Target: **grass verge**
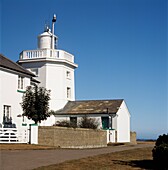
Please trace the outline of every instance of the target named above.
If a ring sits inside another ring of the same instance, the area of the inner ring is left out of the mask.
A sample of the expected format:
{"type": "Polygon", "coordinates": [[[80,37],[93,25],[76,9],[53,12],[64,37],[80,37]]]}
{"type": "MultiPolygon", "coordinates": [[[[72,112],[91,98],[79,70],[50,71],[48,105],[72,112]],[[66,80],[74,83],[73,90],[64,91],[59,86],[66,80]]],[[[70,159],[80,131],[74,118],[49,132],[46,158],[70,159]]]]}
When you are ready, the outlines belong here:
{"type": "Polygon", "coordinates": [[[33,170],[75,170],[112,170],[120,170],[124,169],[124,170],[150,169],[154,169],[153,165],[152,156],[152,151],[153,147],[150,147],[146,148],[136,149],[124,151],[106,154],[104,154],[96,156],[84,158],[76,160],[68,161],[58,164],[42,167],[40,167],[33,170]]]}
{"type": "Polygon", "coordinates": [[[0,150],[43,150],[48,149],[46,150],[51,149],[57,149],[59,148],[47,146],[34,145],[30,144],[0,144],[0,150]]]}

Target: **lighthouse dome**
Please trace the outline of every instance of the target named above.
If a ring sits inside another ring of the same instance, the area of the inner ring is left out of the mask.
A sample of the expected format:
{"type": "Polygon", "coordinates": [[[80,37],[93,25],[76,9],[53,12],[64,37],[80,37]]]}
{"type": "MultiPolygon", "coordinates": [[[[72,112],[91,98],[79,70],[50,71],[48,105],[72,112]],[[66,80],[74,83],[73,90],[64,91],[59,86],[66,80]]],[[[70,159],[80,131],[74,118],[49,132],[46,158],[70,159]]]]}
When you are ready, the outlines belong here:
{"type": "Polygon", "coordinates": [[[48,32],[44,32],[38,36],[38,48],[41,49],[51,49],[52,39],[52,34],[49,30],[48,32]]]}

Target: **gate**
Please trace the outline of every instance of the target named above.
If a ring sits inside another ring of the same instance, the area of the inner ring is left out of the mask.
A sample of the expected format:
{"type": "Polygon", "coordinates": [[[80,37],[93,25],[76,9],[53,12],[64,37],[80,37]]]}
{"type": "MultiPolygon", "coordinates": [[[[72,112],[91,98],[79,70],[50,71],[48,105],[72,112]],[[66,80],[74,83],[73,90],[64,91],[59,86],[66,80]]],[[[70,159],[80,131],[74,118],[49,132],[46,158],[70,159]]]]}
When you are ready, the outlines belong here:
{"type": "Polygon", "coordinates": [[[0,128],[0,143],[28,143],[29,141],[29,132],[27,127],[23,127],[19,130],[16,128],[0,128]]]}

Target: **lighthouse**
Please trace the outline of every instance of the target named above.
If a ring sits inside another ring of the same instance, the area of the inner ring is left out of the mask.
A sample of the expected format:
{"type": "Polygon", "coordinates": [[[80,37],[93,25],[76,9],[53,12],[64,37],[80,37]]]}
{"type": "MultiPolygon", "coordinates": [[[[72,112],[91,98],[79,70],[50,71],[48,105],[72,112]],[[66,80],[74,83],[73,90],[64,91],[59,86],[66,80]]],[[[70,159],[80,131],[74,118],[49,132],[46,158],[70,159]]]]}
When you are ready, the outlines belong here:
{"type": "MultiPolygon", "coordinates": [[[[52,21],[52,30],[46,25],[44,29],[44,32],[39,35],[38,35],[37,39],[38,43],[38,48],[34,50],[26,50],[21,52],[20,55],[18,63],[23,67],[30,71],[36,75],[36,79],[40,82],[39,86],[44,87],[48,90],[51,90],[51,99],[49,104],[50,110],[57,110],[63,108],[68,101],[74,101],[75,99],[75,78],[74,74],[75,70],[78,66],[74,61],[74,55],[71,54],[63,50],[57,48],[58,37],[54,34],[54,26],[56,22],[56,15],[54,15],[52,21]]],[[[55,123],[54,118],[52,119],[51,117],[45,121],[45,125],[51,125],[55,123]]]]}

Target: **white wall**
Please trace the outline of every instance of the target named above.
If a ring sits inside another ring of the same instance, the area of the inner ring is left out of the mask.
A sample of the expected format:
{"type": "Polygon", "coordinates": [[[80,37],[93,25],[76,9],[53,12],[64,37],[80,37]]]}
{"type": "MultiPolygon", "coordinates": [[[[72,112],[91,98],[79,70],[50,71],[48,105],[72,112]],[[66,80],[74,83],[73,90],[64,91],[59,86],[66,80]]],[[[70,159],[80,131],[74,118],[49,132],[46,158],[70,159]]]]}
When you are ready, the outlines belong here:
{"type": "MultiPolygon", "coordinates": [[[[74,68],[71,67],[63,63],[56,61],[52,61],[43,61],[39,62],[33,61],[29,63],[24,63],[24,61],[21,65],[25,68],[29,70],[30,70],[33,68],[38,68],[38,76],[35,78],[41,82],[39,85],[39,86],[44,87],[48,90],[51,90],[51,99],[49,103],[50,110],[54,110],[55,111],[64,107],[66,103],[70,100],[72,101],[75,100],[74,78],[74,68]],[[69,98],[67,98],[67,87],[71,88],[71,97],[69,98]],[[67,77],[67,71],[70,72],[70,77],[67,77]]],[[[41,122],[40,125],[45,126],[49,126],[55,124],[55,118],[54,116],[50,116],[47,120],[41,122]]]]}
{"type": "Polygon", "coordinates": [[[50,109],[53,110],[57,110],[62,108],[67,102],[68,101],[67,96],[67,87],[69,84],[67,83],[66,76],[66,68],[65,66],[61,64],[51,63],[47,63],[46,66],[47,67],[46,72],[46,88],[51,90],[51,94],[50,109]]]}
{"type": "Polygon", "coordinates": [[[116,127],[117,133],[117,142],[130,142],[130,114],[127,107],[125,102],[123,101],[117,113],[117,129],[116,127]]]}
{"type": "Polygon", "coordinates": [[[112,120],[112,128],[116,130],[117,130],[117,114],[112,120]]]}
{"type": "Polygon", "coordinates": [[[21,64],[22,66],[23,67],[30,71],[32,70],[30,69],[36,69],[34,68],[38,69],[38,74],[36,78],[38,80],[41,82],[40,85],[42,87],[46,87],[46,67],[45,62],[33,62],[29,63],[23,63],[21,64]]]}
{"type": "Polygon", "coordinates": [[[30,125],[30,133],[31,131],[30,136],[30,144],[38,144],[38,125],[30,125]]]}
{"type": "Polygon", "coordinates": [[[71,101],[75,100],[75,92],[74,85],[75,87],[74,80],[74,68],[71,67],[66,65],[67,64],[52,61],[52,62],[43,61],[39,62],[31,61],[33,62],[27,63],[22,63],[21,65],[25,68],[29,70],[32,68],[38,68],[38,73],[39,73],[36,79],[40,81],[41,82],[39,85],[39,86],[44,87],[48,90],[51,90],[51,94],[50,107],[51,110],[56,110],[60,109],[64,107],[68,100],[72,100],[71,101]],[[71,97],[69,98],[67,98],[67,87],[70,87],[71,89],[71,97]],[[66,72],[69,71],[70,73],[70,78],[67,78],[66,72]]]}
{"type": "MultiPolygon", "coordinates": [[[[12,123],[16,124],[16,125],[19,129],[22,125],[23,119],[22,117],[18,117],[18,115],[22,115],[22,109],[20,103],[22,102],[22,98],[23,94],[22,92],[18,92],[18,74],[9,72],[8,71],[0,70],[0,81],[1,79],[0,86],[0,97],[1,95],[0,104],[0,122],[2,125],[3,119],[3,106],[6,105],[11,106],[11,111],[12,123]]],[[[25,77],[24,80],[24,86],[26,89],[26,86],[30,85],[30,78],[25,77]]],[[[26,117],[25,120],[26,122],[26,117]]]]}

